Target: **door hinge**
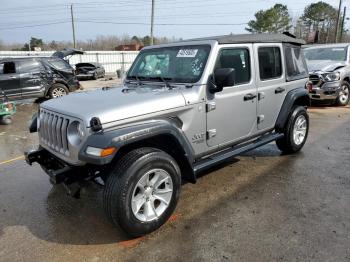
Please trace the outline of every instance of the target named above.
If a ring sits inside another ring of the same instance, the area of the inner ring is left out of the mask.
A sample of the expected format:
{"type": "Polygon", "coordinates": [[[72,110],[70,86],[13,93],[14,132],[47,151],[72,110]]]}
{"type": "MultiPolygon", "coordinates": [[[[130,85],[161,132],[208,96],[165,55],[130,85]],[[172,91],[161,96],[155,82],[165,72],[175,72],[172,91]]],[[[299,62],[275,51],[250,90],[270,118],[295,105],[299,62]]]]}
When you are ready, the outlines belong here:
{"type": "Polygon", "coordinates": [[[211,138],[215,137],[217,132],[216,129],[210,129],[212,130],[208,130],[207,133],[207,139],[211,139],[211,138]]]}
{"type": "Polygon", "coordinates": [[[257,118],[257,122],[258,124],[263,122],[264,120],[264,115],[259,115],[257,118]]]}
{"type": "Polygon", "coordinates": [[[206,112],[208,112],[212,111],[216,109],[216,103],[214,102],[210,102],[206,104],[206,112]]]}

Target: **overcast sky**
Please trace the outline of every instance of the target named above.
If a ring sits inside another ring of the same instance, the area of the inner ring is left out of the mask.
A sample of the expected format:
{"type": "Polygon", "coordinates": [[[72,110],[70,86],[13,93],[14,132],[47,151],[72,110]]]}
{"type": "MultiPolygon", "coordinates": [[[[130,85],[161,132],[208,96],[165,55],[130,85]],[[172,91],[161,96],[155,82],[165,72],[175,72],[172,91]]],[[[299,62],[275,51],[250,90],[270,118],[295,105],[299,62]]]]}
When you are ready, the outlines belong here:
{"type": "MultiPolygon", "coordinates": [[[[266,0],[173,0],[155,0],[155,36],[179,37],[186,38],[244,32],[245,23],[254,18],[254,13],[261,9],[266,9],[277,3],[282,3],[288,6],[292,17],[296,17],[302,13],[306,5],[317,1],[307,0],[284,0],[278,1],[266,0]]],[[[18,42],[26,42],[31,36],[41,38],[45,41],[58,40],[72,40],[72,31],[70,21],[70,1],[64,0],[46,0],[42,1],[26,0],[16,1],[0,0],[0,40],[7,43],[18,42]]],[[[150,33],[151,0],[135,0],[131,1],[123,0],[116,1],[108,0],[95,1],[89,0],[75,0],[73,5],[76,22],[76,38],[80,40],[92,39],[99,35],[122,35],[127,34],[131,36],[136,35],[144,36],[150,33]]],[[[328,0],[324,1],[336,7],[340,0],[328,0]]]]}

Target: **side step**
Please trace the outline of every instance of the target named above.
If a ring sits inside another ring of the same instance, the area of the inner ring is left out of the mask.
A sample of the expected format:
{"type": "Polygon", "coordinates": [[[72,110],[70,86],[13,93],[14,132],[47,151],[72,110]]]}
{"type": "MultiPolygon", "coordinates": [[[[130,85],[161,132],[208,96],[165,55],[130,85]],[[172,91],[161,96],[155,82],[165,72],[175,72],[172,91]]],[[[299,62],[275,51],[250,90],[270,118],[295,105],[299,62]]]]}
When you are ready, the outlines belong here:
{"type": "Polygon", "coordinates": [[[252,142],[248,142],[245,144],[234,147],[232,147],[210,156],[194,164],[193,167],[194,174],[197,174],[202,171],[210,168],[218,164],[223,162],[228,159],[238,155],[254,149],[264,145],[281,138],[285,135],[281,133],[270,133],[272,134],[265,135],[259,138],[252,142]]]}

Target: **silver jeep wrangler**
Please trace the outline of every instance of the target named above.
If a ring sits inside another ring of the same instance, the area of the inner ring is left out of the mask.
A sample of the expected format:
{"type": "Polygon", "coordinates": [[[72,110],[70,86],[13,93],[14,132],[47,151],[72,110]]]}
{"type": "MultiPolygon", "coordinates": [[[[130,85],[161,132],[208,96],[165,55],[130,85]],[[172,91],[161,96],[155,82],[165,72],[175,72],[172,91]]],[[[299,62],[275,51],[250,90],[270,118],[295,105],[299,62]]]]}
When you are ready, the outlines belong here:
{"type": "Polygon", "coordinates": [[[86,181],[100,177],[105,183],[103,199],[105,211],[113,223],[118,224],[130,235],[136,237],[152,232],[165,223],[175,209],[180,193],[182,179],[195,183],[197,174],[232,157],[274,141],[283,153],[296,153],[304,146],[308,135],[309,121],[306,109],[310,101],[305,85],[308,79],[308,73],[301,49],[302,41],[286,35],[231,35],[198,39],[144,48],[133,63],[121,87],[78,93],[42,103],[30,127],[31,132],[38,131],[40,144],[37,150],[25,153],[27,163],[39,162],[53,184],[64,183],[69,189],[86,181]]]}

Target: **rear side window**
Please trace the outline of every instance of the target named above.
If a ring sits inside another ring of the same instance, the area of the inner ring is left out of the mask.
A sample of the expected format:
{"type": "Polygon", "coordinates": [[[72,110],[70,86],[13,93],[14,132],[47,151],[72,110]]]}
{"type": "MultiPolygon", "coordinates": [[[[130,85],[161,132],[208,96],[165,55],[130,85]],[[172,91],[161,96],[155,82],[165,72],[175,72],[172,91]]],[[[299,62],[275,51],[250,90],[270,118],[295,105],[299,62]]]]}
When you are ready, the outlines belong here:
{"type": "Polygon", "coordinates": [[[277,78],[281,76],[282,74],[281,52],[279,47],[262,47],[258,49],[259,66],[260,76],[260,80],[265,80],[277,78]]]}
{"type": "Polygon", "coordinates": [[[44,68],[40,62],[34,59],[30,59],[26,60],[21,60],[20,63],[20,69],[21,73],[26,73],[39,72],[43,70],[44,70],[44,68]]]}
{"type": "Polygon", "coordinates": [[[235,70],[235,85],[247,83],[250,81],[251,75],[249,52],[248,49],[244,48],[240,48],[228,49],[225,48],[220,51],[219,56],[216,62],[215,69],[222,68],[234,68],[235,70]]]}
{"type": "Polygon", "coordinates": [[[287,81],[291,81],[301,79],[309,76],[308,75],[308,74],[306,65],[301,48],[297,47],[289,46],[285,46],[284,51],[285,49],[286,65],[287,81]]]}

